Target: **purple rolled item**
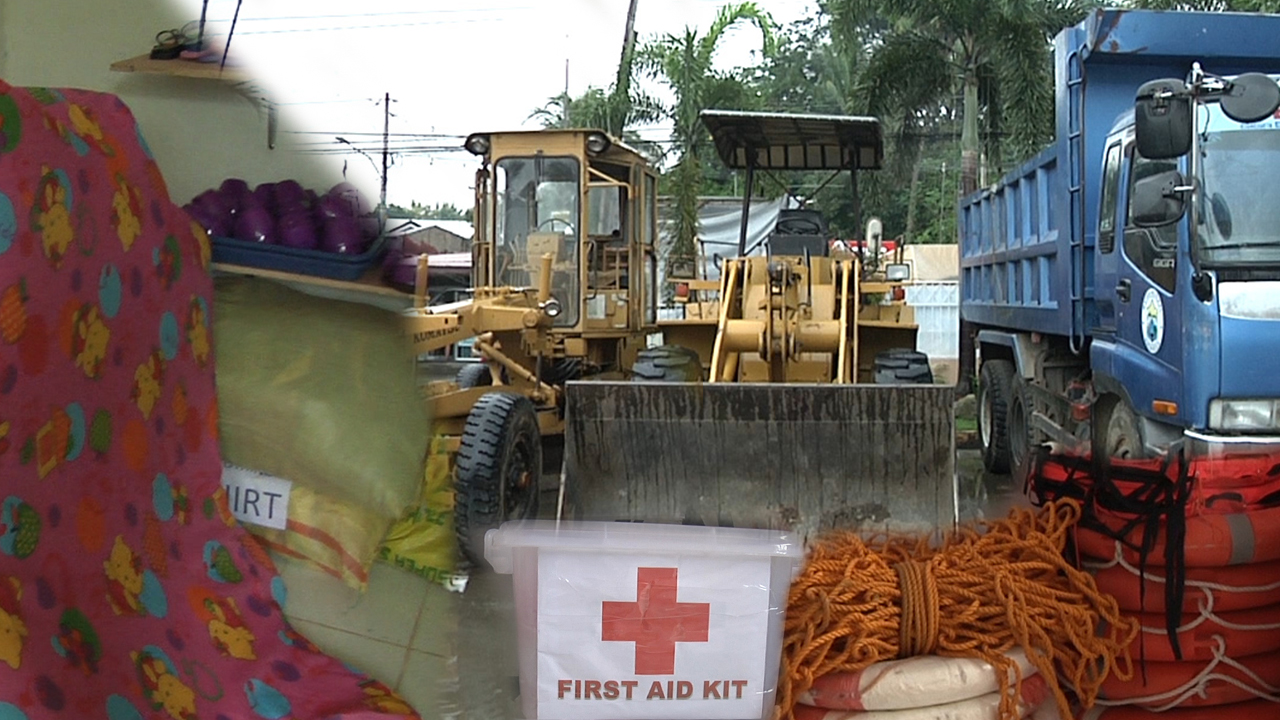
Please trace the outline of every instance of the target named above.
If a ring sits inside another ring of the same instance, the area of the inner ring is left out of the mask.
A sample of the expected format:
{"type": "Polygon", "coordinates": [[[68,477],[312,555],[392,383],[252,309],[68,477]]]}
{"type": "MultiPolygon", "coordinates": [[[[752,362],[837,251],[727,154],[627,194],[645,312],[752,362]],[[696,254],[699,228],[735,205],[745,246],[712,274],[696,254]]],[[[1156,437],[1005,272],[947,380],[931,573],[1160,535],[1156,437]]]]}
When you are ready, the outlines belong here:
{"type": "Polygon", "coordinates": [[[350,204],[340,197],[331,195],[326,195],[319,198],[315,209],[316,217],[321,221],[334,218],[343,217],[352,217],[350,204]]]}
{"type": "Polygon", "coordinates": [[[363,244],[360,237],[359,229],[354,217],[346,216],[326,218],[323,225],[320,249],[341,254],[360,254],[363,250],[363,244]]]}
{"type": "Polygon", "coordinates": [[[272,216],[265,208],[254,205],[248,205],[237,214],[235,225],[235,238],[240,240],[270,244],[275,244],[277,240],[272,216]]]}
{"type": "Polygon", "coordinates": [[[401,255],[394,262],[384,263],[383,276],[390,283],[405,289],[415,288],[418,264],[418,255],[409,256],[401,255]]]}
{"type": "Polygon", "coordinates": [[[215,214],[206,206],[192,202],[183,207],[194,221],[201,225],[210,236],[217,236],[224,237],[230,235],[231,225],[229,219],[215,214]]]}
{"type": "Polygon", "coordinates": [[[262,183],[253,190],[252,196],[257,200],[260,205],[273,212],[275,206],[274,183],[262,183]]]}
{"type": "Polygon", "coordinates": [[[211,189],[201,193],[194,198],[191,203],[213,214],[221,216],[225,215],[229,217],[230,213],[227,201],[218,190],[211,189]]]}
{"type": "Polygon", "coordinates": [[[275,206],[273,214],[279,220],[289,215],[304,214],[310,217],[312,213],[308,208],[304,199],[293,199],[291,200],[278,200],[275,206]]]}
{"type": "Polygon", "coordinates": [[[358,219],[361,235],[367,242],[371,242],[377,238],[381,231],[382,225],[377,215],[363,215],[358,219]]]}
{"type": "Polygon", "coordinates": [[[281,216],[276,224],[277,231],[280,245],[293,248],[304,249],[316,249],[319,244],[320,237],[316,230],[316,226],[309,212],[304,209],[300,212],[293,212],[281,216]]]}
{"type": "Polygon", "coordinates": [[[347,202],[351,209],[352,214],[358,216],[369,214],[372,210],[372,208],[361,192],[353,185],[346,182],[341,182],[330,189],[328,195],[341,198],[347,202]]]}
{"type": "Polygon", "coordinates": [[[246,181],[238,178],[228,178],[222,182],[219,188],[219,193],[228,204],[232,213],[237,212],[243,203],[245,197],[253,193],[246,181]]]}
{"type": "Polygon", "coordinates": [[[309,208],[315,208],[318,202],[320,196],[313,190],[308,188],[304,192],[306,203],[309,208]]]}
{"type": "Polygon", "coordinates": [[[421,255],[431,253],[431,246],[424,239],[403,235],[390,237],[387,243],[387,252],[383,260],[383,275],[386,280],[402,287],[411,288],[415,286],[418,259],[421,255]]]}
{"type": "Polygon", "coordinates": [[[277,206],[304,202],[306,198],[306,193],[302,186],[295,180],[284,180],[275,184],[273,192],[277,206]]]}

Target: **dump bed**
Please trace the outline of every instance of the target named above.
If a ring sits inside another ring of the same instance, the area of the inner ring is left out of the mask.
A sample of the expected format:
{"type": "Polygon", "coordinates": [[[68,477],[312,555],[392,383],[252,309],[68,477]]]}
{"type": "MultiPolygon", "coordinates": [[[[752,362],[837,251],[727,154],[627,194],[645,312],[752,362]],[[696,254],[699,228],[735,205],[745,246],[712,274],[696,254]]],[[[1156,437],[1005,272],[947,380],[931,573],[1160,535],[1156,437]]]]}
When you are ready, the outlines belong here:
{"type": "Polygon", "coordinates": [[[963,199],[960,206],[961,318],[979,325],[1076,337],[1081,343],[1095,323],[1092,255],[1097,227],[1102,153],[1105,141],[1123,114],[1131,110],[1137,88],[1145,81],[1165,77],[1186,78],[1193,62],[1200,62],[1206,71],[1225,75],[1248,71],[1280,72],[1280,16],[1239,13],[1183,13],[1148,11],[1096,10],[1077,26],[1065,29],[1055,38],[1055,142],[993,185],[963,199]]]}

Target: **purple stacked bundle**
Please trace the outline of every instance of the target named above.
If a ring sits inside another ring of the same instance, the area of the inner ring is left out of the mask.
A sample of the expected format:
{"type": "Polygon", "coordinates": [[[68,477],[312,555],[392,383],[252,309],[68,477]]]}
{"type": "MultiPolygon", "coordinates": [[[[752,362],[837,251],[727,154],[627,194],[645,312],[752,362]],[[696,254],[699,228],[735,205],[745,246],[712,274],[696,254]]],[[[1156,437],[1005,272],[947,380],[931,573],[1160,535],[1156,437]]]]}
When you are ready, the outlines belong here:
{"type": "Polygon", "coordinates": [[[206,190],[185,206],[186,211],[213,236],[307,250],[315,250],[356,256],[366,252],[379,233],[380,225],[368,202],[353,185],[342,181],[321,196],[293,180],[261,184],[252,190],[244,180],[232,178],[224,181],[219,188],[206,190]]]}

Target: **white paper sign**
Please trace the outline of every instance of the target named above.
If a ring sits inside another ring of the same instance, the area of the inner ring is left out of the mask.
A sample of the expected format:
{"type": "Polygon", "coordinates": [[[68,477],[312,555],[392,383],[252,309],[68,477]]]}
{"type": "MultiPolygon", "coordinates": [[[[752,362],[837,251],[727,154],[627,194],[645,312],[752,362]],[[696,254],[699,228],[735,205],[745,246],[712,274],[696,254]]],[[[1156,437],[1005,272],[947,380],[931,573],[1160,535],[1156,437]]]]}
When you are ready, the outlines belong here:
{"type": "Polygon", "coordinates": [[[242,522],[280,530],[286,529],[291,482],[284,479],[236,466],[224,464],[222,483],[228,494],[228,501],[232,514],[242,522]]]}
{"type": "Polygon", "coordinates": [[[769,613],[770,559],[598,553],[582,551],[542,549],[538,560],[537,671],[537,715],[542,720],[579,720],[661,718],[729,720],[762,716],[769,613]]]}

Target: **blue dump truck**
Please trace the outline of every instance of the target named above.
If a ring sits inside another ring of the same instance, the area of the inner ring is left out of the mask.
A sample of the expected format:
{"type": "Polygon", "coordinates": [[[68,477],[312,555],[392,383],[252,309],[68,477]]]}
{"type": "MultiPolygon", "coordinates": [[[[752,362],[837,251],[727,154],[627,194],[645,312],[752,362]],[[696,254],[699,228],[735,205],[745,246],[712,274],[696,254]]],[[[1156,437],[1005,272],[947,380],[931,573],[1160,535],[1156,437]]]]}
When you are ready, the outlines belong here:
{"type": "Polygon", "coordinates": [[[1018,467],[1031,447],[1047,442],[1114,458],[1154,457],[1180,447],[1195,452],[1230,452],[1247,444],[1280,443],[1280,112],[1280,15],[1099,10],[1055,37],[1056,142],[993,185],[960,202],[961,318],[975,333],[979,358],[978,413],[985,465],[995,473],[1018,467]]]}

